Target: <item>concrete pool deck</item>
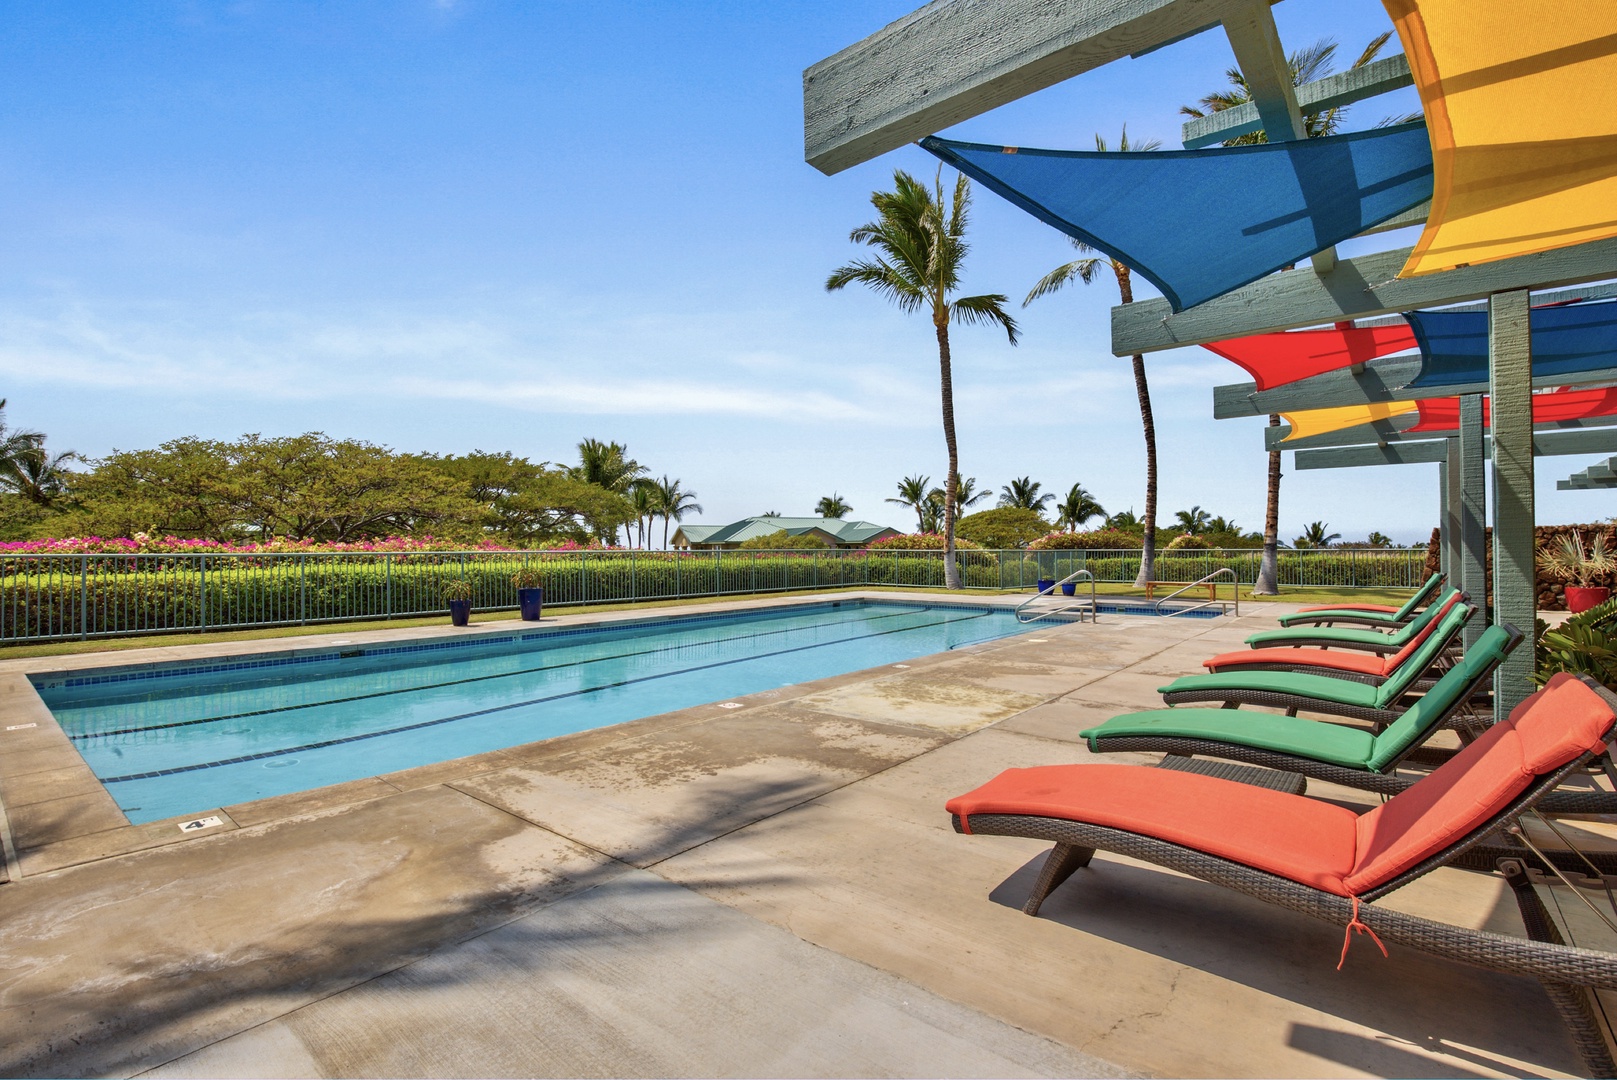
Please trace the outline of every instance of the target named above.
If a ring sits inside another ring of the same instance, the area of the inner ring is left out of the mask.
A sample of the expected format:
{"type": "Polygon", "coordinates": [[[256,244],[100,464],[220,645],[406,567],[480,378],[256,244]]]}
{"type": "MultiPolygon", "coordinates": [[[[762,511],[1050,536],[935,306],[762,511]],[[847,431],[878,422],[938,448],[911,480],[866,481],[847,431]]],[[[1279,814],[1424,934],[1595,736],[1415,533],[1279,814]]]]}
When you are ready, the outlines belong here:
{"type": "MultiPolygon", "coordinates": [[[[1083,760],[1077,730],[1120,711],[1160,705],[1156,686],[1269,624],[1282,605],[1250,605],[1241,617],[1202,621],[1112,616],[793,687],[487,754],[215,811],[222,824],[190,836],[172,821],[134,827],[97,809],[98,786],[59,757],[64,739],[25,681],[29,672],[333,646],[327,637],[0,661],[0,785],[20,855],[0,902],[0,1074],[23,1075],[284,1076],[936,1075],[1559,1076],[1581,1067],[1539,984],[1395,949],[1389,960],[1361,944],[1337,972],[1340,930],[1159,869],[1107,854],[1051,896],[1037,920],[1019,911],[1047,844],[954,834],[942,802],[1009,766],[1083,760]]],[[[1443,869],[1388,897],[1389,906],[1520,935],[1514,903],[1495,879],[1443,869]]],[[[356,642],[444,636],[435,627],[352,635],[356,642]]],[[[1310,794],[1366,805],[1366,795],[1311,781],[1310,794]]]]}

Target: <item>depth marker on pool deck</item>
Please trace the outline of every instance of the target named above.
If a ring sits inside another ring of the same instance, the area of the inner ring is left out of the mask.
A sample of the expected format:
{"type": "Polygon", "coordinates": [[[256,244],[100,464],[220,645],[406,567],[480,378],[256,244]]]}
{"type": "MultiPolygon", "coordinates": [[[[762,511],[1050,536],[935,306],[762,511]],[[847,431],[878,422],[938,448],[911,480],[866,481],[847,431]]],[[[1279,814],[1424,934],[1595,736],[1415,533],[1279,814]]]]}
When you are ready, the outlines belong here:
{"type": "Polygon", "coordinates": [[[208,816],[188,821],[177,826],[180,832],[195,832],[222,826],[223,822],[219,816],[208,816]]]}
{"type": "Polygon", "coordinates": [[[717,704],[717,707],[727,709],[743,708],[743,703],[737,702],[725,702],[717,704]]]}

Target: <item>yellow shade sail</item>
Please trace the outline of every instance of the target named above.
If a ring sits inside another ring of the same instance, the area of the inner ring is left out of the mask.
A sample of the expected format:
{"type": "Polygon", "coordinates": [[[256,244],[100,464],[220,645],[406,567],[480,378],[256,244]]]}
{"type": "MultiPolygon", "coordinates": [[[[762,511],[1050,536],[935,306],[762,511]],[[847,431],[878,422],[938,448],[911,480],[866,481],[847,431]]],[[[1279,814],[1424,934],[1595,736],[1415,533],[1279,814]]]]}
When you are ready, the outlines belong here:
{"type": "Polygon", "coordinates": [[[1292,429],[1283,441],[1290,441],[1333,432],[1417,412],[1418,404],[1414,400],[1299,411],[1282,414],[1292,429]]]}
{"type": "Polygon", "coordinates": [[[1617,3],[1612,0],[1382,0],[1398,29],[1425,112],[1434,158],[1434,198],[1427,224],[1400,276],[1420,275],[1617,236],[1617,3]]]}

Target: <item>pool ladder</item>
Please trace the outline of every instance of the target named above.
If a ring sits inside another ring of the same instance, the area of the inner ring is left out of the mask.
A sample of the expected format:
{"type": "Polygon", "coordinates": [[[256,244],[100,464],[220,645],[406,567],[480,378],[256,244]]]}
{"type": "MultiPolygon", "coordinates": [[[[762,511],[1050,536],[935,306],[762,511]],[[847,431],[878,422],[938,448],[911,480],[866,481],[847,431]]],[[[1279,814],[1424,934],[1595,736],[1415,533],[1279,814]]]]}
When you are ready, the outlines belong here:
{"type": "Polygon", "coordinates": [[[1153,610],[1158,616],[1170,617],[1184,614],[1219,605],[1222,614],[1227,612],[1230,606],[1210,595],[1209,599],[1200,603],[1164,611],[1163,604],[1199,586],[1210,585],[1210,594],[1217,594],[1215,581],[1223,576],[1227,575],[1232,584],[1234,614],[1239,618],[1239,580],[1233,568],[1224,567],[1217,570],[1193,582],[1187,584],[1159,600],[1155,601],[1153,610]]]}
{"type": "Polygon", "coordinates": [[[1096,602],[1095,578],[1089,570],[1078,570],[1025,600],[1014,609],[1016,617],[1020,623],[1031,623],[1041,619],[1077,612],[1079,622],[1083,622],[1086,611],[1091,621],[1098,621],[1098,608],[1096,602]],[[1085,599],[1074,599],[1067,603],[1065,594],[1056,594],[1061,585],[1074,583],[1085,579],[1089,585],[1089,596],[1085,599]],[[1042,599],[1061,601],[1055,606],[1036,609],[1030,612],[1026,609],[1042,599]]]}

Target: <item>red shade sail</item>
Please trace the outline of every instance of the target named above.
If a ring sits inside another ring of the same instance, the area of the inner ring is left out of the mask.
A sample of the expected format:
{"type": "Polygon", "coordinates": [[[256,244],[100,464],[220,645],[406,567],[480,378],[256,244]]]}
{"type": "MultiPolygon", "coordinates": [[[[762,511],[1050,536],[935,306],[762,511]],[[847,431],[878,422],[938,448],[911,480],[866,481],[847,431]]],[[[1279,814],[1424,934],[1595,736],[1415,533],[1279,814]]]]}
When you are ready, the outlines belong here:
{"type": "Polygon", "coordinates": [[[1414,332],[1407,324],[1375,327],[1318,329],[1263,334],[1226,340],[1203,346],[1241,367],[1253,377],[1258,392],[1378,358],[1418,348],[1414,332]]]}
{"type": "MultiPolygon", "coordinates": [[[[1550,423],[1617,415],[1617,387],[1590,390],[1558,391],[1534,395],[1534,423],[1550,423]]],[[[1442,398],[1418,401],[1420,422],[1405,430],[1415,432],[1459,430],[1459,398],[1442,398]]],[[[1484,399],[1483,422],[1485,427],[1491,424],[1489,402],[1484,399]]]]}

